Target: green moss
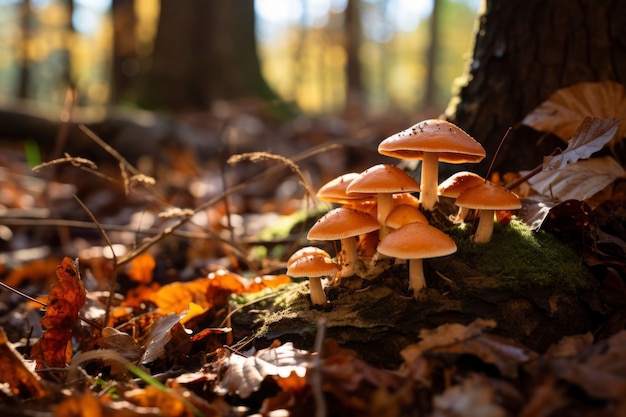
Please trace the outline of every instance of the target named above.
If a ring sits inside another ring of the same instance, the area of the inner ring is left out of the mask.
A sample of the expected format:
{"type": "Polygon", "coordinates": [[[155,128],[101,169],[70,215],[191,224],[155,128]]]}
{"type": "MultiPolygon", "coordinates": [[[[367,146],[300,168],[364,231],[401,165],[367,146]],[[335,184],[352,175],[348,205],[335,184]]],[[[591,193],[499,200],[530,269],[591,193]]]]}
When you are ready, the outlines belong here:
{"type": "MultiPolygon", "coordinates": [[[[449,232],[458,245],[458,251],[453,256],[466,265],[465,277],[456,277],[468,284],[482,286],[491,286],[495,289],[512,289],[552,288],[572,292],[583,289],[588,284],[589,272],[582,264],[581,258],[572,248],[549,233],[542,231],[532,231],[521,221],[514,219],[506,227],[496,223],[492,241],[486,244],[476,245],[469,240],[470,229],[468,225],[452,228],[449,232]]],[[[464,268],[456,264],[457,274],[464,268]]]]}

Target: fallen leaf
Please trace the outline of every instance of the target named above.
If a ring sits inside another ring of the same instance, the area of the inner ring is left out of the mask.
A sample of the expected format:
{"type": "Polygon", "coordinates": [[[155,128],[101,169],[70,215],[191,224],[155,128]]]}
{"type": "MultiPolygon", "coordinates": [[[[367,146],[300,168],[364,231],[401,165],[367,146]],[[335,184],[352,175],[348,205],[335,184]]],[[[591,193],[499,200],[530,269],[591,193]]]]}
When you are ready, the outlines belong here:
{"type": "Polygon", "coordinates": [[[588,395],[594,398],[608,400],[621,400],[626,397],[626,331],[622,330],[609,338],[580,350],[577,356],[552,360],[551,366],[556,376],[582,388],[588,395]]]}
{"type": "Polygon", "coordinates": [[[41,369],[45,367],[62,368],[71,361],[72,351],[70,342],[71,338],[71,329],[78,318],[78,314],[86,300],[86,292],[78,270],[77,262],[66,256],[56,268],[56,274],[59,282],[51,286],[45,314],[41,321],[42,326],[46,329],[41,338],[32,348],[31,355],[37,362],[36,369],[41,369]]]}
{"type": "Polygon", "coordinates": [[[131,263],[127,272],[131,280],[138,283],[147,284],[151,282],[153,277],[153,273],[156,263],[152,255],[148,253],[144,252],[133,259],[131,263]]]}
{"type": "Polygon", "coordinates": [[[513,378],[517,376],[519,366],[526,363],[535,358],[536,354],[514,340],[486,333],[491,328],[495,327],[496,323],[491,320],[477,319],[467,326],[456,323],[445,324],[434,329],[423,329],[419,334],[421,341],[416,344],[409,345],[400,352],[406,363],[411,363],[426,352],[430,354],[451,354],[462,355],[469,354],[477,357],[484,362],[495,365],[503,376],[513,378]]]}
{"type": "Polygon", "coordinates": [[[531,188],[538,194],[549,197],[557,201],[574,200],[585,200],[590,198],[617,179],[623,177],[626,173],[623,167],[610,156],[598,158],[592,158],[564,166],[563,169],[543,171],[528,179],[531,188]]]}
{"type": "Polygon", "coordinates": [[[578,127],[569,141],[565,150],[561,153],[557,155],[544,157],[543,168],[544,171],[563,169],[566,164],[575,162],[579,160],[588,158],[594,153],[603,148],[615,135],[619,126],[619,120],[614,118],[601,119],[592,117],[585,117],[578,127]]]}
{"type": "Polygon", "coordinates": [[[1,390],[10,393],[13,397],[20,398],[41,398],[47,394],[47,390],[42,384],[38,375],[34,373],[26,363],[22,357],[8,340],[3,328],[0,327],[0,380],[4,384],[8,384],[8,390],[1,390]]]}
{"type": "Polygon", "coordinates": [[[253,356],[245,356],[235,353],[231,353],[223,357],[218,366],[227,367],[222,379],[218,384],[217,391],[219,395],[237,395],[242,398],[247,398],[254,392],[258,390],[265,377],[272,376],[283,378],[287,378],[293,373],[301,377],[305,375],[308,367],[310,354],[304,350],[295,349],[293,343],[289,342],[279,346],[273,346],[259,351],[253,356]]]}
{"type": "MultiPolygon", "coordinates": [[[[141,359],[141,364],[148,364],[166,356],[166,347],[173,339],[173,329],[177,326],[181,326],[179,323],[184,314],[169,314],[159,318],[151,324],[147,331],[148,335],[144,344],[145,351],[141,359]]],[[[183,348],[179,353],[185,353],[183,348]]],[[[184,340],[180,342],[184,345],[184,340]]],[[[187,337],[187,342],[189,342],[189,338],[187,337]]]]}
{"type": "Polygon", "coordinates": [[[620,140],[626,135],[626,90],[622,84],[610,81],[592,82],[579,83],[556,91],[523,119],[522,123],[540,131],[553,133],[565,141],[569,140],[582,120],[587,116],[592,116],[602,118],[618,118],[622,120],[616,135],[616,140],[620,140]]]}

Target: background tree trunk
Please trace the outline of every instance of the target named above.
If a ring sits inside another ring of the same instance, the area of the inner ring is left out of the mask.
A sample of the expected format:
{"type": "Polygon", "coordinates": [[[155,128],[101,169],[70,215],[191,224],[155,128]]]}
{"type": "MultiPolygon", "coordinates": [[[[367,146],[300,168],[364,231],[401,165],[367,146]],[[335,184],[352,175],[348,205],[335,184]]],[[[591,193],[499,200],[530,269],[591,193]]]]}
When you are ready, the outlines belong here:
{"type": "Polygon", "coordinates": [[[170,0],[162,0],[160,16],[154,51],[151,80],[146,87],[146,92],[153,96],[148,98],[154,107],[170,110],[197,109],[207,109],[214,100],[247,97],[276,98],[262,76],[256,48],[254,0],[224,1],[189,0],[180,1],[170,0]]]}
{"type": "Polygon", "coordinates": [[[441,0],[432,0],[432,10],[429,22],[429,36],[430,36],[427,53],[426,60],[427,65],[425,83],[425,90],[422,102],[423,108],[430,109],[437,107],[437,94],[436,71],[439,54],[440,43],[439,40],[439,22],[441,13],[441,0]]]}
{"type": "Polygon", "coordinates": [[[129,89],[133,87],[133,81],[139,73],[139,62],[137,54],[137,39],[136,34],[137,18],[134,8],[135,0],[113,0],[111,4],[111,14],[113,30],[113,43],[111,81],[112,101],[117,104],[124,98],[129,89]]]}
{"type": "Polygon", "coordinates": [[[363,100],[363,82],[361,72],[360,55],[360,51],[362,36],[361,13],[360,0],[348,0],[344,15],[346,62],[346,68],[345,72],[346,76],[346,112],[350,114],[354,112],[361,113],[364,105],[363,100]]]}
{"type": "MultiPolygon", "coordinates": [[[[579,82],[609,80],[626,83],[626,26],[623,21],[626,14],[626,2],[618,0],[583,0],[575,2],[568,0],[510,0],[506,1],[486,0],[485,9],[479,20],[472,61],[467,74],[467,82],[450,104],[447,118],[464,129],[484,145],[488,156],[477,168],[484,175],[502,137],[510,126],[515,126],[532,110],[556,90],[579,82]]],[[[536,146],[538,135],[529,128],[522,127],[512,130],[495,162],[496,170],[510,171],[531,168],[541,163],[541,155],[553,151],[553,145],[536,146]]]]}

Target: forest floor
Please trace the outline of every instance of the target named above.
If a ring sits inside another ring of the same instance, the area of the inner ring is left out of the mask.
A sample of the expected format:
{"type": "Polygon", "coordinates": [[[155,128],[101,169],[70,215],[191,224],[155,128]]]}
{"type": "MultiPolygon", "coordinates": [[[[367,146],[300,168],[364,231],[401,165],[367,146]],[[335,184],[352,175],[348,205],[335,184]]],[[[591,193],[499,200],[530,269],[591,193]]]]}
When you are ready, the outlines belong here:
{"type": "MultiPolygon", "coordinates": [[[[334,255],[337,242],[309,242],[306,230],[331,206],[313,198],[318,186],[346,172],[360,172],[375,164],[399,162],[376,153],[378,142],[418,121],[387,117],[373,120],[303,117],[287,123],[274,123],[246,106],[141,126],[129,122],[71,127],[58,136],[30,139],[0,137],[0,272],[4,288],[0,292],[0,411],[6,416],[344,416],[626,416],[626,182],[619,178],[589,200],[550,201],[534,196],[526,184],[515,190],[524,195],[522,211],[501,215],[489,245],[472,244],[472,219],[461,225],[444,222],[439,226],[457,242],[456,254],[423,261],[427,285],[416,297],[409,291],[407,263],[383,259],[369,276],[325,280],[328,306],[314,309],[310,304],[308,281],[285,275],[287,258],[300,247],[316,244],[334,255]]],[[[442,198],[436,209],[444,219],[456,212],[453,201],[442,198]]],[[[501,178],[519,173],[495,172],[501,178]]]]}

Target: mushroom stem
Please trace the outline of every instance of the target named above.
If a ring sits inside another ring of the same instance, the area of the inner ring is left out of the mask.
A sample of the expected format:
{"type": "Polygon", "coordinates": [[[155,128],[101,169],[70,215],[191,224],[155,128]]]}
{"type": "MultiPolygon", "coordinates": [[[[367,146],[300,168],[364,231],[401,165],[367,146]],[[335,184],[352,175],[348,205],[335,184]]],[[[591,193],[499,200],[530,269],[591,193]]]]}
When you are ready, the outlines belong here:
{"type": "Polygon", "coordinates": [[[457,224],[459,223],[463,223],[468,214],[470,209],[466,207],[459,207],[458,211],[456,215],[453,219],[453,223],[457,224]]]}
{"type": "Polygon", "coordinates": [[[479,211],[479,220],[476,232],[473,239],[474,243],[481,244],[490,242],[493,233],[494,221],[495,210],[488,210],[484,209],[479,211]]]}
{"type": "Polygon", "coordinates": [[[324,305],[328,302],[322,285],[321,277],[309,277],[310,297],[312,305],[324,305]]]}
{"type": "Polygon", "coordinates": [[[393,193],[379,193],[377,197],[377,219],[380,225],[379,234],[379,239],[381,239],[388,234],[389,228],[385,225],[385,221],[388,215],[394,207],[393,198],[393,193]]]}
{"type": "Polygon", "coordinates": [[[356,237],[350,237],[341,239],[341,270],[340,277],[348,277],[354,275],[356,270],[355,268],[356,264],[359,260],[357,250],[357,242],[356,237]]]}
{"type": "Polygon", "coordinates": [[[424,210],[431,211],[433,210],[435,205],[438,201],[438,196],[437,192],[438,186],[438,159],[439,155],[438,152],[424,152],[423,154],[421,174],[420,193],[420,204],[424,210]]]}
{"type": "Polygon", "coordinates": [[[416,259],[410,259],[408,263],[409,271],[409,289],[412,291],[415,298],[417,294],[421,289],[426,287],[425,277],[423,270],[423,259],[420,258],[416,259]]]}

